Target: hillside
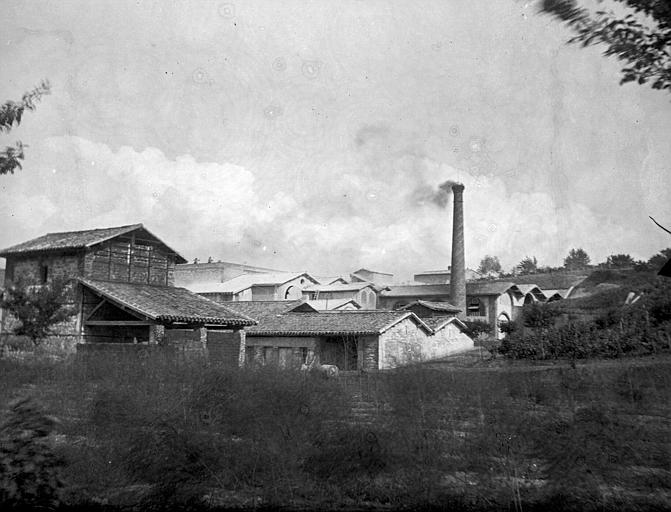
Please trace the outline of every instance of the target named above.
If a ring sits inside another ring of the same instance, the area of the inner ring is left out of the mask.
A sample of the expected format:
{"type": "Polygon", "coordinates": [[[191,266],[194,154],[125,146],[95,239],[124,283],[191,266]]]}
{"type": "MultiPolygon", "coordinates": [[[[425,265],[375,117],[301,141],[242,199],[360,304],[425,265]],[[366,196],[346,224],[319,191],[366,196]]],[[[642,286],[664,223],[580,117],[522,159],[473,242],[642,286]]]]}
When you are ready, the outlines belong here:
{"type": "Polygon", "coordinates": [[[595,315],[602,313],[613,307],[623,306],[630,291],[639,294],[658,280],[662,279],[652,272],[642,272],[631,270],[595,270],[576,286],[568,299],[548,304],[552,309],[561,313],[595,315]]]}

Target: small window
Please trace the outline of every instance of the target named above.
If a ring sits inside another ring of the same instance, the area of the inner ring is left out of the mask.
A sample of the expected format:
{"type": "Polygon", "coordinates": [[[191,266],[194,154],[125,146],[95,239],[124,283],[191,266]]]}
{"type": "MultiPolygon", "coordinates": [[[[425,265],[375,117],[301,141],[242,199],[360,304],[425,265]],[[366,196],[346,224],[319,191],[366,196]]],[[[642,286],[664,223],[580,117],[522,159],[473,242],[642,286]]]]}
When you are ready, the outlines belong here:
{"type": "Polygon", "coordinates": [[[40,266],[40,282],[43,284],[47,283],[49,275],[49,269],[48,265],[44,264],[43,264],[41,265],[40,266]]]}
{"type": "Polygon", "coordinates": [[[472,298],[468,300],[467,311],[467,316],[485,316],[484,305],[480,299],[476,298],[472,298]]]}

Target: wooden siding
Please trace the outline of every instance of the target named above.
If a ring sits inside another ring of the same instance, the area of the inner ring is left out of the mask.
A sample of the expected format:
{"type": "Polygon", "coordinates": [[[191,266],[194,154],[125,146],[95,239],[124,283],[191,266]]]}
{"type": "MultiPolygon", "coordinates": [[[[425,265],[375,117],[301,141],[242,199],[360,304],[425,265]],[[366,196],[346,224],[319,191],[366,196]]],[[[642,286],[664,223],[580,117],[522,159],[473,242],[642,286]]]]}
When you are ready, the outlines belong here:
{"type": "Polygon", "coordinates": [[[175,262],[174,255],[168,253],[158,244],[144,241],[140,243],[132,238],[128,239],[119,238],[97,246],[86,253],[85,260],[85,276],[93,279],[117,281],[170,286],[174,284],[174,274],[175,262]]]}

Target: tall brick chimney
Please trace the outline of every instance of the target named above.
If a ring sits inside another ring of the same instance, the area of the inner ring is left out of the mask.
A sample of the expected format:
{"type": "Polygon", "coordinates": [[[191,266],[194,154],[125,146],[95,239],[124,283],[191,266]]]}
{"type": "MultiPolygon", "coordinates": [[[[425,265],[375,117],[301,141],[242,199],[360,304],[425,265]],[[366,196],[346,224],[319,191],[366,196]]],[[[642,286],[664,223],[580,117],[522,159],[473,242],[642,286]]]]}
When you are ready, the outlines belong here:
{"type": "Polygon", "coordinates": [[[463,197],[464,185],[460,184],[452,184],[454,211],[453,209],[453,216],[452,250],[450,284],[450,302],[462,311],[457,316],[462,319],[466,317],[466,291],[465,268],[464,230],[463,207],[463,197]]]}

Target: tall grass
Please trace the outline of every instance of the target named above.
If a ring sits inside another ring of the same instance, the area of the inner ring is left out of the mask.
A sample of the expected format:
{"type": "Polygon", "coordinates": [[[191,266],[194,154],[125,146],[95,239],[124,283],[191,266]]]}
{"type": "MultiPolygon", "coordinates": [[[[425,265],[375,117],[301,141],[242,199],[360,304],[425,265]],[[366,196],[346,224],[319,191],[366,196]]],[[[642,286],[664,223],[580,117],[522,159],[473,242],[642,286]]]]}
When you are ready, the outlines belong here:
{"type": "Polygon", "coordinates": [[[671,454],[667,445],[671,413],[671,361],[668,357],[577,368],[547,368],[542,371],[521,367],[510,371],[410,368],[349,379],[329,380],[293,372],[224,369],[206,362],[153,358],[144,361],[119,357],[66,362],[0,361],[1,404],[4,410],[10,400],[26,394],[39,398],[45,412],[60,418],[53,446],[62,461],[63,500],[67,505],[105,503],[110,506],[142,509],[282,506],[290,508],[435,507],[524,510],[532,509],[631,510],[671,506],[671,454]],[[352,413],[352,404],[362,400],[369,404],[370,414],[352,413]]]}

